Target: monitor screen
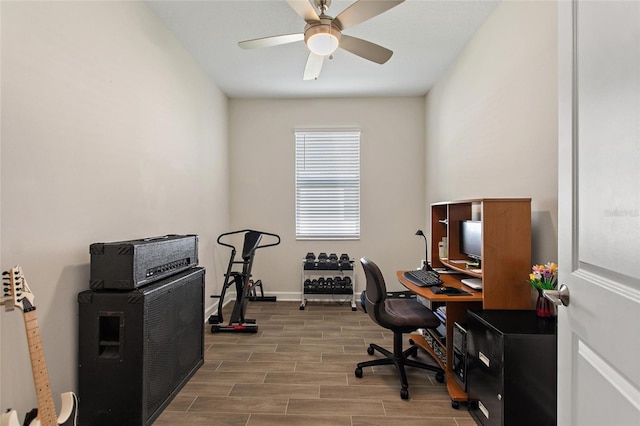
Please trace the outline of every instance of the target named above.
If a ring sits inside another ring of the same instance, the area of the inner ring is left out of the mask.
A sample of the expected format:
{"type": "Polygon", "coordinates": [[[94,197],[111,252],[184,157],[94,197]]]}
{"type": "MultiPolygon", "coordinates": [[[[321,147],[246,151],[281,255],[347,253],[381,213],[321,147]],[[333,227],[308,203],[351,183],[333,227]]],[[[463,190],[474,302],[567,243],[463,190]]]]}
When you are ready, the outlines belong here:
{"type": "Polygon", "coordinates": [[[473,259],[481,260],[482,250],[482,221],[474,221],[468,220],[460,222],[460,251],[473,259]]]}

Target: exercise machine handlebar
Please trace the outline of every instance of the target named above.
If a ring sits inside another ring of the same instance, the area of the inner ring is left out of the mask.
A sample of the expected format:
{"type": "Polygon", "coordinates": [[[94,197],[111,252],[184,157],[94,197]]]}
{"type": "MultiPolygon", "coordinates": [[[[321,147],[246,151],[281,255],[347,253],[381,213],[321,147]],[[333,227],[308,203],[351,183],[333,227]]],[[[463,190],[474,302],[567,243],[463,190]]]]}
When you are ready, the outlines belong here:
{"type": "Polygon", "coordinates": [[[266,244],[259,245],[255,247],[255,250],[268,247],[275,246],[280,244],[281,240],[279,235],[263,231],[258,231],[250,229],[241,230],[224,233],[218,236],[217,241],[218,244],[232,248],[235,252],[236,247],[228,243],[223,242],[222,239],[228,236],[243,233],[252,232],[257,233],[275,238],[277,241],[266,244]]]}

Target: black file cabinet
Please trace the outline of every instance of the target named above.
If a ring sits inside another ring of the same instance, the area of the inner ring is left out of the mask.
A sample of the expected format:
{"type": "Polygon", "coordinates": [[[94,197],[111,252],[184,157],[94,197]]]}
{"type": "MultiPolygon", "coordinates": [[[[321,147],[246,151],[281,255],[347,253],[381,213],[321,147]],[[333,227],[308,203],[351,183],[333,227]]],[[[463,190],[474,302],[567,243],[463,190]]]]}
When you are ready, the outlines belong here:
{"type": "Polygon", "coordinates": [[[476,422],[484,426],[495,425],[533,425],[540,426],[556,424],[557,382],[557,352],[556,323],[555,318],[549,319],[538,318],[534,311],[514,311],[490,310],[480,312],[468,311],[468,332],[467,337],[469,409],[476,422]]]}

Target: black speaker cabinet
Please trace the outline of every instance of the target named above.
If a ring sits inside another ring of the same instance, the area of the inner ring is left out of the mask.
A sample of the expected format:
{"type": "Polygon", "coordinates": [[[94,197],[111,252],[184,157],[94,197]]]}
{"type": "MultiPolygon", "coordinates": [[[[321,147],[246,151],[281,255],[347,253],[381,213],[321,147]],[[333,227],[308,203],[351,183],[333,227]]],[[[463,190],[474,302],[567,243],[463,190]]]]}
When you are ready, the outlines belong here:
{"type": "Polygon", "coordinates": [[[78,394],[80,401],[79,426],[126,426],[151,425],[178,392],[203,363],[204,345],[204,268],[194,267],[152,284],[131,291],[93,290],[84,291],[78,295],[79,311],[79,371],[78,394]]]}

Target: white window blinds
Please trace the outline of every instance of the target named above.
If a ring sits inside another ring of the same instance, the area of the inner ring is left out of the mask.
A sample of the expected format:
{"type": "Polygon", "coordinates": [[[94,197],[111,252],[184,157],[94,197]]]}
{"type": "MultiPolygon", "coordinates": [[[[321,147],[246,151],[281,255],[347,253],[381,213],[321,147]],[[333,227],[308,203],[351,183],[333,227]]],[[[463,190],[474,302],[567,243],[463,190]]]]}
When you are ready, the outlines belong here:
{"type": "Polygon", "coordinates": [[[342,131],[296,131],[296,239],[359,239],[360,235],[360,130],[342,131]]]}

